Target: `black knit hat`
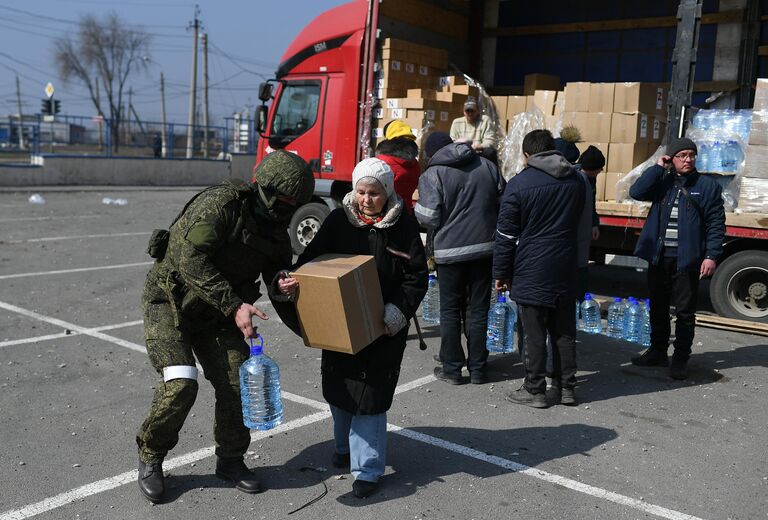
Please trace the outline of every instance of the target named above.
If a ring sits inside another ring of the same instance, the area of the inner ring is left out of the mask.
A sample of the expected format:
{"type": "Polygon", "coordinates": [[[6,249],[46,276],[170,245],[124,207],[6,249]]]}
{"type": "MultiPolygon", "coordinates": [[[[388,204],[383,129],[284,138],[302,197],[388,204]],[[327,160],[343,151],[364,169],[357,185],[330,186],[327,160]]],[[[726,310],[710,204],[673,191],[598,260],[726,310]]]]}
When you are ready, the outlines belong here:
{"type": "Polygon", "coordinates": [[[694,154],[698,154],[697,146],[691,139],[687,138],[679,138],[672,141],[667,145],[666,150],[666,155],[673,156],[684,150],[693,150],[694,154]]]}
{"type": "Polygon", "coordinates": [[[591,145],[580,155],[579,162],[583,170],[589,171],[593,171],[601,169],[605,167],[606,161],[604,154],[596,147],[591,145]]]}
{"type": "Polygon", "coordinates": [[[435,131],[428,136],[424,148],[425,153],[427,157],[432,157],[442,148],[447,145],[452,143],[453,141],[448,133],[440,131],[435,131]]]}

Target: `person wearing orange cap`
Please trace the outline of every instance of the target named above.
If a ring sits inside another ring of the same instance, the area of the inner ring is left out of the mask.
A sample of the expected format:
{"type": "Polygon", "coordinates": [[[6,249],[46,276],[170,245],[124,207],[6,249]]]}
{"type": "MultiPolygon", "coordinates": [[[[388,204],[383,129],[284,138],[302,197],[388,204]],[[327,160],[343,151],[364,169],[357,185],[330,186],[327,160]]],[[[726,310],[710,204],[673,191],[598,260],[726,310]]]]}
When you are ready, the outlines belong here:
{"type": "Polygon", "coordinates": [[[408,211],[412,214],[415,203],[412,199],[418,184],[418,180],[421,172],[418,160],[418,147],[415,142],[416,138],[410,126],[400,120],[392,120],[384,126],[384,135],[386,140],[381,142],[376,148],[375,155],[389,165],[394,174],[394,190],[403,200],[408,211]]]}

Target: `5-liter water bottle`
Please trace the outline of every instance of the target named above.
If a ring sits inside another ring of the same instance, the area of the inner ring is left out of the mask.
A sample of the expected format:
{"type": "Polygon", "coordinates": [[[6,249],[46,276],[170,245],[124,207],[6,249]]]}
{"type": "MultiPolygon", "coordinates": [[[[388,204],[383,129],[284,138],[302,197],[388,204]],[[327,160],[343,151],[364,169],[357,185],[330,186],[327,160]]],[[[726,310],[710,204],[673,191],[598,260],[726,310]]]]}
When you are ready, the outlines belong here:
{"type": "Polygon", "coordinates": [[[508,336],[507,329],[509,320],[510,308],[507,304],[505,296],[499,295],[497,302],[489,311],[488,316],[487,327],[486,348],[489,352],[502,353],[507,353],[512,352],[512,346],[508,344],[508,336]]]}
{"type": "Polygon", "coordinates": [[[581,312],[583,324],[583,330],[589,333],[598,334],[602,332],[602,327],[599,304],[593,299],[591,293],[586,293],[583,301],[581,305],[581,312]]]}
{"type": "Polygon", "coordinates": [[[425,323],[435,325],[440,324],[440,302],[439,287],[437,277],[433,274],[429,274],[428,281],[428,289],[422,304],[422,318],[425,323]]]}
{"type": "Polygon", "coordinates": [[[645,299],[644,301],[640,331],[640,342],[642,346],[646,347],[650,347],[651,343],[651,336],[650,313],[650,299],[645,299]]]}
{"type": "Polygon", "coordinates": [[[627,317],[625,321],[624,339],[630,342],[638,343],[640,340],[640,336],[642,321],[642,310],[639,305],[637,300],[633,298],[629,308],[627,311],[627,317]]]}
{"type": "Polygon", "coordinates": [[[710,147],[709,143],[705,142],[701,142],[698,147],[698,152],[696,160],[696,169],[700,172],[706,172],[710,171],[710,165],[709,161],[710,153],[710,147]]]}
{"type": "Polygon", "coordinates": [[[253,339],[250,340],[250,357],[240,366],[240,389],[244,423],[249,429],[264,430],[270,430],[283,422],[283,409],[280,384],[279,367],[272,359],[263,353],[263,338],[258,334],[258,344],[254,346],[253,339]]]}
{"type": "Polygon", "coordinates": [[[580,304],[578,300],[576,300],[575,303],[575,314],[576,330],[583,330],[583,325],[580,321],[581,316],[580,311],[580,304]]]}
{"type": "Polygon", "coordinates": [[[736,140],[729,140],[723,148],[722,159],[722,171],[728,173],[735,173],[740,165],[742,158],[741,148],[736,140]]]}
{"type": "Polygon", "coordinates": [[[708,171],[713,172],[722,172],[723,167],[722,162],[723,143],[719,141],[714,141],[711,146],[709,153],[708,165],[709,165],[708,171]]]}
{"type": "Polygon", "coordinates": [[[606,332],[609,337],[616,338],[622,338],[624,321],[624,315],[626,307],[622,299],[617,297],[613,301],[608,308],[608,315],[606,332]]]}
{"type": "Polygon", "coordinates": [[[505,291],[505,297],[508,308],[507,318],[505,326],[505,337],[504,342],[505,352],[509,353],[518,351],[515,341],[517,318],[518,313],[516,303],[509,298],[509,293],[505,291]]]}

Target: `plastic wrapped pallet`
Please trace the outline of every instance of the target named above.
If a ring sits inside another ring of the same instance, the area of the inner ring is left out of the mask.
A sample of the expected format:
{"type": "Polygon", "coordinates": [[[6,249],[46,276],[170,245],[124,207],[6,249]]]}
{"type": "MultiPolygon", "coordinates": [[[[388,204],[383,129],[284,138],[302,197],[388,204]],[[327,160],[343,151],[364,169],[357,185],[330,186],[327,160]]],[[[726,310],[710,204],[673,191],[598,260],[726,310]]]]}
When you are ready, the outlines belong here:
{"type": "Polygon", "coordinates": [[[543,114],[534,106],[530,111],[515,115],[510,122],[509,130],[499,149],[499,161],[502,174],[507,180],[523,169],[525,165],[525,158],[522,152],[522,141],[526,134],[533,130],[545,128],[545,119],[543,114]]]}
{"type": "Polygon", "coordinates": [[[768,179],[760,179],[756,178],[742,177],[740,180],[740,187],[737,212],[760,213],[768,213],[768,179]]]}

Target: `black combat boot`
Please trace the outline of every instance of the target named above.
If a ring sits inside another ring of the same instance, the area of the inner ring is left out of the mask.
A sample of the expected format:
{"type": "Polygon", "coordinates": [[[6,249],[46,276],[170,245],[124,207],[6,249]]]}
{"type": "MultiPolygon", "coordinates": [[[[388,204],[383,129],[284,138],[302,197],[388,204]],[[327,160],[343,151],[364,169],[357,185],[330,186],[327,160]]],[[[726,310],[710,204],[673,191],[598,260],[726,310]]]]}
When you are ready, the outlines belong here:
{"type": "Polygon", "coordinates": [[[680,380],[685,380],[688,376],[688,356],[679,355],[677,353],[672,356],[672,360],[670,366],[670,375],[673,379],[680,380]]]}
{"type": "Polygon", "coordinates": [[[252,471],[248,469],[241,457],[237,458],[225,458],[217,457],[216,472],[216,476],[221,479],[233,482],[238,490],[252,494],[261,492],[263,489],[260,483],[257,479],[252,471]]]}
{"type": "Polygon", "coordinates": [[[162,462],[150,464],[146,464],[139,459],[138,472],[138,484],[141,492],[151,503],[161,503],[164,493],[164,478],[162,466],[162,462]]]}
{"type": "Polygon", "coordinates": [[[637,366],[641,366],[645,367],[656,366],[664,367],[668,366],[668,355],[666,351],[652,348],[649,348],[640,355],[631,357],[631,363],[637,366]]]}

